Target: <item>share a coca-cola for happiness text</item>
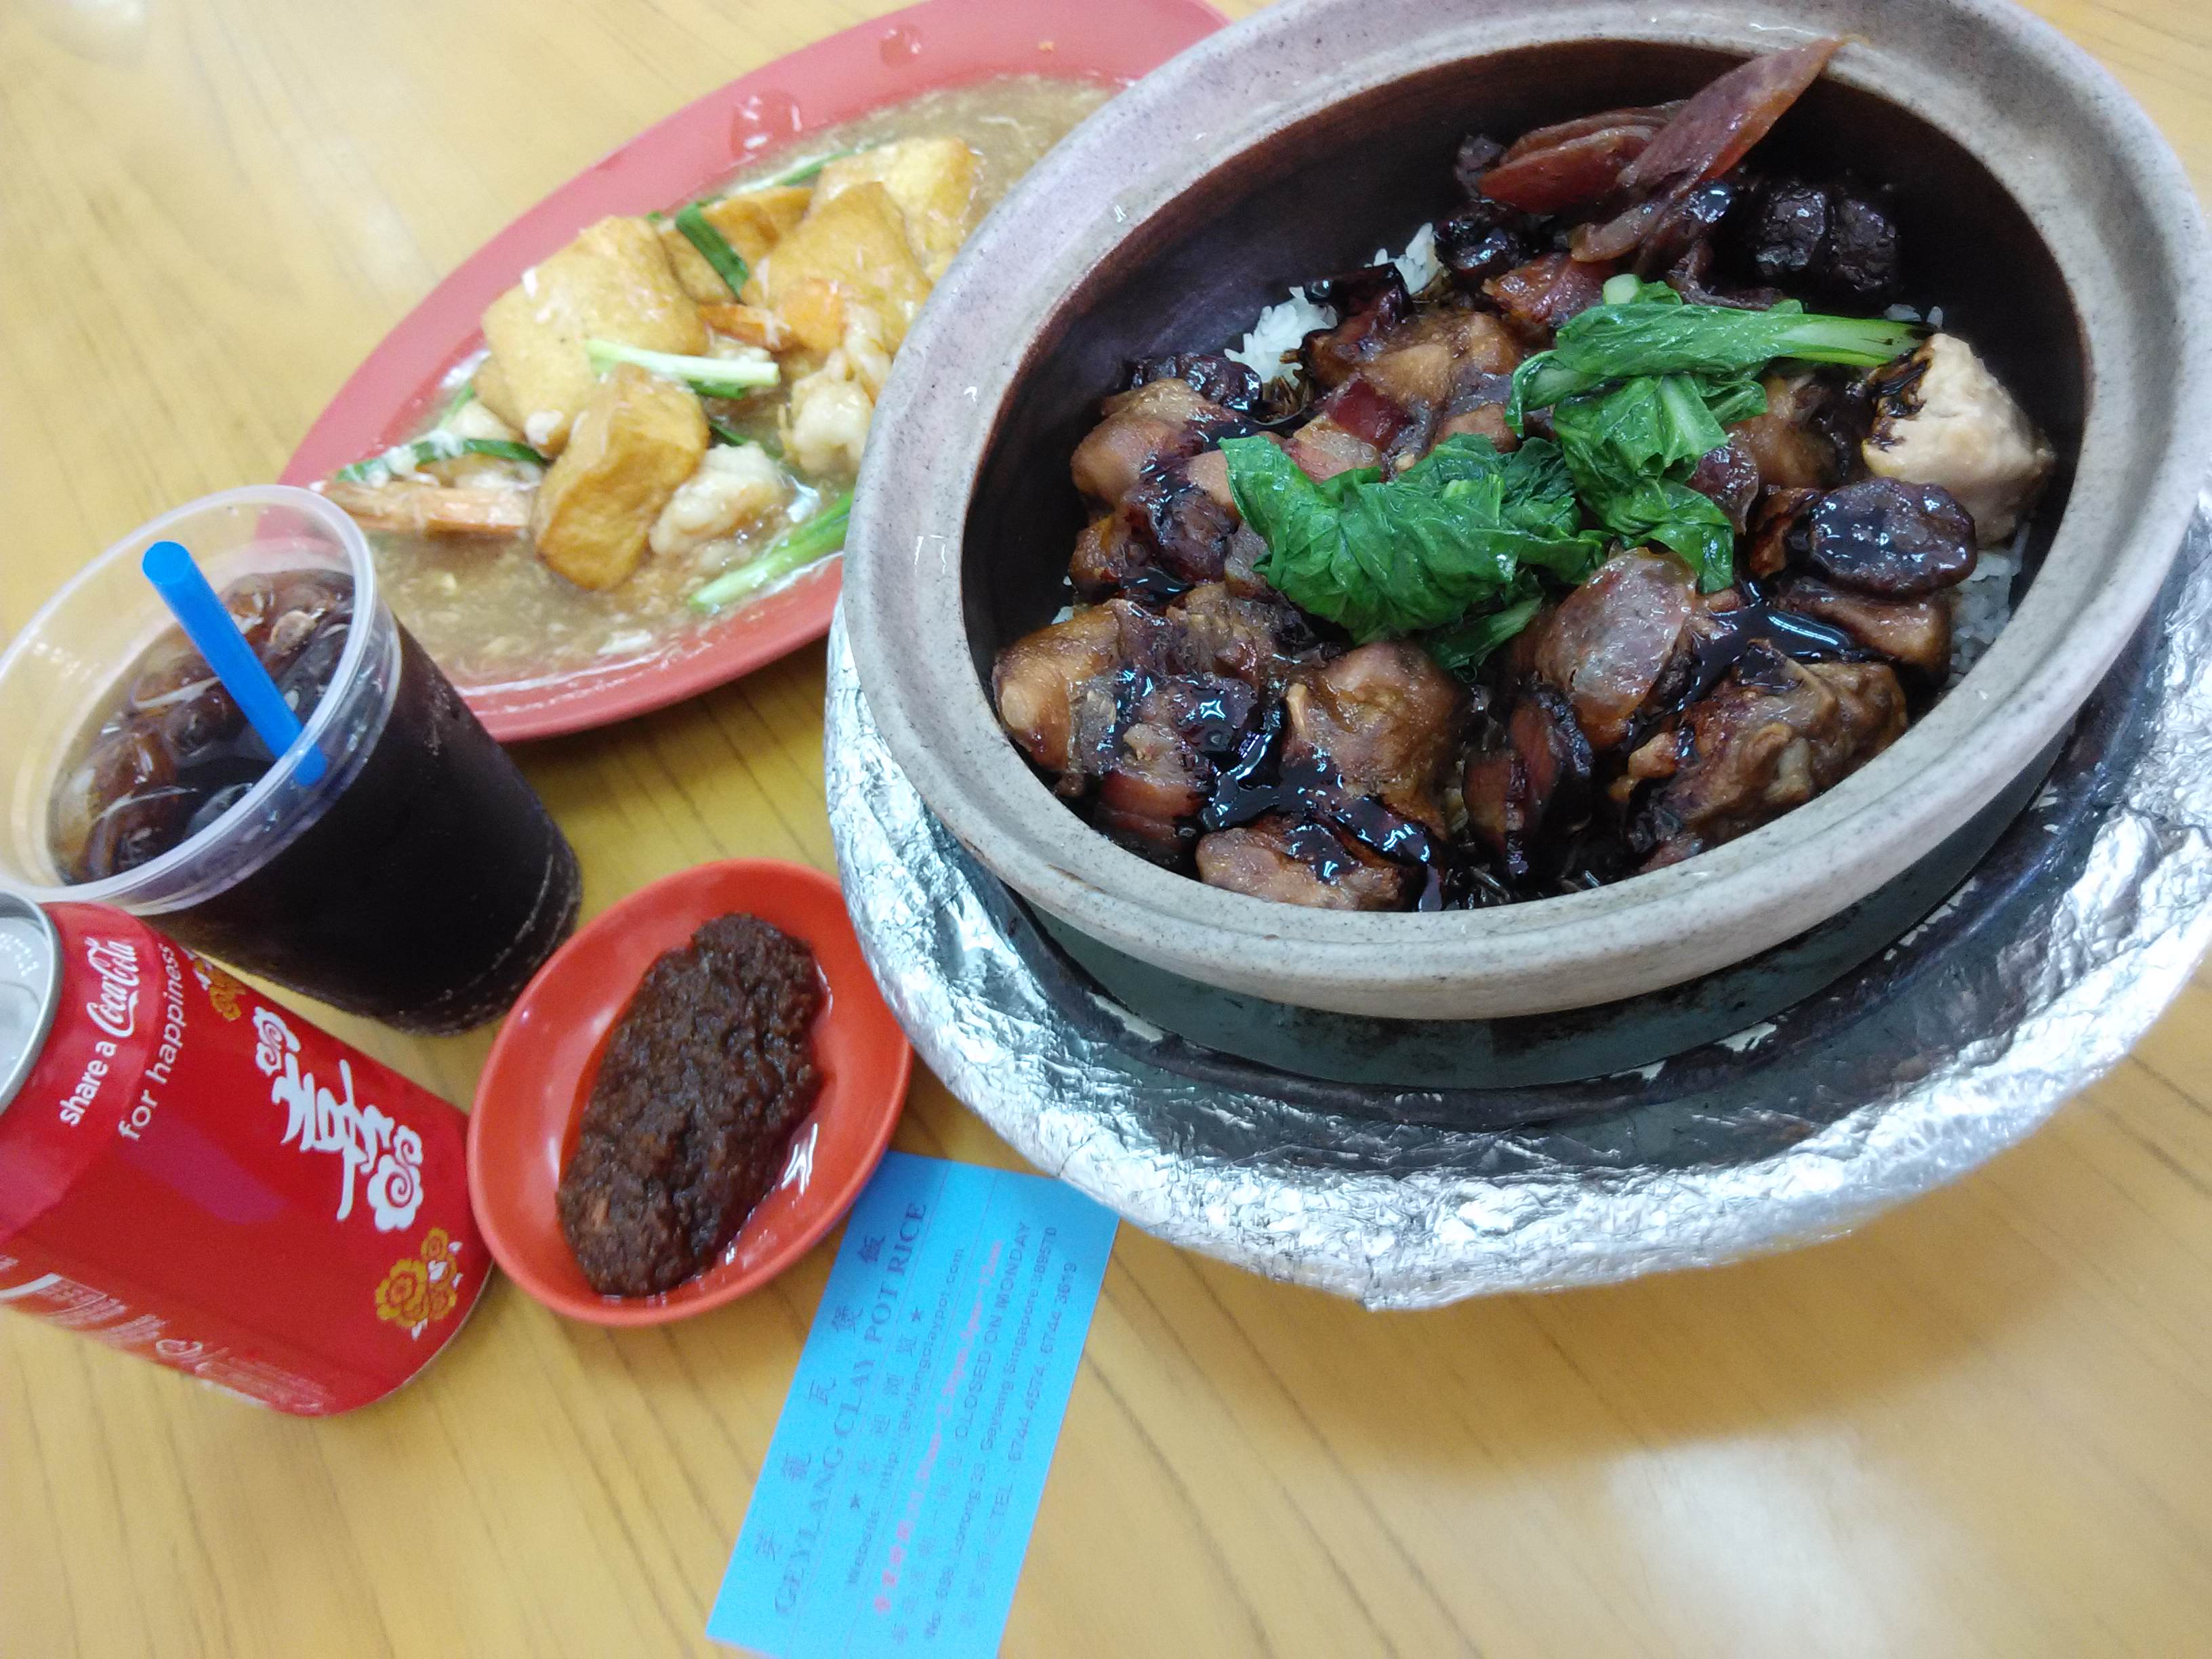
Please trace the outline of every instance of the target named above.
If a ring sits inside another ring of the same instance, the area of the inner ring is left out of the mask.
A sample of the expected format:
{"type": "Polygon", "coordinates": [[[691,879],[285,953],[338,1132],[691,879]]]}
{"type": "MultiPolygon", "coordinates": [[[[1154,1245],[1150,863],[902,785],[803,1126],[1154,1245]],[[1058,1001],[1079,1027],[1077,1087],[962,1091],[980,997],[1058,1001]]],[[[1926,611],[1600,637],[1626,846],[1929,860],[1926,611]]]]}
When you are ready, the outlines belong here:
{"type": "Polygon", "coordinates": [[[328,1415],[373,1401],[407,1381],[452,1337],[482,1289],[489,1260],[468,1210],[463,1116],[452,1107],[117,910],[63,903],[45,909],[0,896],[8,950],[0,953],[0,988],[32,1014],[20,1085],[7,1094],[9,1054],[0,1051],[0,1303],[297,1415],[328,1415]]]}

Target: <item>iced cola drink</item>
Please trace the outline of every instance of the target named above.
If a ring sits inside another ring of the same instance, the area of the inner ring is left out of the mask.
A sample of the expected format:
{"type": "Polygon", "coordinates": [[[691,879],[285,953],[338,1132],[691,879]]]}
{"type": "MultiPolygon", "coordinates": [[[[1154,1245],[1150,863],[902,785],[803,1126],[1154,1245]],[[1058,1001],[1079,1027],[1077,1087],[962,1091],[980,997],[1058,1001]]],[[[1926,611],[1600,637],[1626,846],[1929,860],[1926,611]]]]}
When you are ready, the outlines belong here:
{"type": "Polygon", "coordinates": [[[196,950],[351,1012],[420,1032],[462,1030],[502,1012],[574,923],[580,889],[574,854],[525,779],[380,599],[368,544],[347,517],[312,493],[270,486],[211,497],[147,526],[94,562],[40,612],[0,659],[0,766],[13,773],[0,878],[42,899],[108,903],[134,913],[196,950]],[[146,547],[167,538],[190,547],[306,729],[302,744],[273,757],[167,615],[137,566],[146,547]]]}

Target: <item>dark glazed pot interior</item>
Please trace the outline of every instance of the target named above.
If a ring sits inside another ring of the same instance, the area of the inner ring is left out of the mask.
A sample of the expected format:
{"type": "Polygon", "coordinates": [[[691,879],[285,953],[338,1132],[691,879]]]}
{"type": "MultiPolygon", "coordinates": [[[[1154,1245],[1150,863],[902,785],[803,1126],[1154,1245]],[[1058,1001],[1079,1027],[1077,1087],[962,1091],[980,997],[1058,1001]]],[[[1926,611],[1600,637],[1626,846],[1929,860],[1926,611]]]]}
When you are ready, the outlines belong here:
{"type": "MultiPolygon", "coordinates": [[[[1378,247],[1402,248],[1418,226],[1453,211],[1452,157],[1470,131],[1509,139],[1535,126],[1608,108],[1685,97],[1738,60],[1722,53],[1647,43],[1583,42],[1515,51],[1437,69],[1338,105],[1220,166],[1133,234],[1061,305],[1024,362],[980,471],[963,550],[965,622],[975,668],[987,686],[996,651],[1047,621],[1066,602],[1066,568],[1084,513],[1069,477],[1069,458],[1134,356],[1233,344],[1290,286],[1367,262],[1378,247]]],[[[1906,293],[1914,304],[1942,306],[1947,328],[1968,338],[2054,441],[2061,466],[2035,523],[2027,568],[2035,568],[2061,517],[2086,416],[2085,337],[2054,259],[2016,203],[1966,149],[1899,105],[1826,79],[1815,85],[1753,155],[1756,171],[1844,174],[1891,188],[1908,259],[1906,293]]]]}

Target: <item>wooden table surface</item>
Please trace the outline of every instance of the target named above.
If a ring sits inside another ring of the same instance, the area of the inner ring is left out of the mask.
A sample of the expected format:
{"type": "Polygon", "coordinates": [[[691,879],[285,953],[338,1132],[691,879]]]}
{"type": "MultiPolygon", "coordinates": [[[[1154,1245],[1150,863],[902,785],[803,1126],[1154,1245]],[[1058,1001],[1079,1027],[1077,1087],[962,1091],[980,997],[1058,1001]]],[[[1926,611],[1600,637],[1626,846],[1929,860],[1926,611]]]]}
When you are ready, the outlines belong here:
{"type": "MultiPolygon", "coordinates": [[[[2019,1150],[1846,1241],[1735,1267],[1612,1288],[1388,1316],[1246,1275],[1122,1231],[1006,1636],[1013,1654],[2152,1654],[2212,1650],[2212,981],[2201,979],[2126,1064],[2019,1150]]],[[[158,510],[216,489],[270,477],[353,365],[430,285],[520,209],[650,121],[759,63],[888,7],[869,0],[12,0],[0,13],[0,638],[85,557],[158,510]]],[[[0,1656],[594,1655],[694,1652],[830,1261],[828,1246],[760,1296],[674,1329],[616,1335],[556,1320],[502,1281],[420,1387],[356,1417],[313,1425],[256,1411],[32,1320],[0,1317],[0,1656]]],[[[524,763],[581,852],[592,910],[668,871],[732,854],[832,862],[819,770],[823,658],[817,647],[688,708],[526,752],[524,763]]],[[[2212,185],[2212,15],[2198,0],[2041,0],[2039,9],[2112,67],[2212,185]]],[[[916,1152],[1006,1164],[1013,1155],[930,1079],[919,1078],[896,1144],[916,1152]]],[[[332,1022],[417,1079],[465,1103],[489,1036],[419,1042],[332,1022]]]]}

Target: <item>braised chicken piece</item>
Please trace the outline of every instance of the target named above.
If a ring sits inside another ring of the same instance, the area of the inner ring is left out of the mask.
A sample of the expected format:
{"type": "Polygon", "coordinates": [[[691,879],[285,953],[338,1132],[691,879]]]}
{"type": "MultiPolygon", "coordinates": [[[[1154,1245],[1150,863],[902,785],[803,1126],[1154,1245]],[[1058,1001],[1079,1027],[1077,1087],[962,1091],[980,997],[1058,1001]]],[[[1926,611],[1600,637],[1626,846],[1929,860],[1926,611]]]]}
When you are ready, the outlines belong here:
{"type": "Polygon", "coordinates": [[[1447,822],[1443,795],[1459,751],[1468,702],[1467,693],[1419,649],[1401,643],[1376,643],[1301,671],[1283,692],[1281,723],[1249,737],[1240,764],[1225,777],[1205,817],[1213,831],[1197,845],[1197,868],[1201,880],[1259,896],[1332,908],[1387,908],[1441,897],[1435,866],[1447,822]]]}
{"type": "Polygon", "coordinates": [[[994,696],[1002,724],[1029,758],[1054,778],[1056,793],[1079,796],[1110,763],[1124,715],[1121,705],[1124,676],[1142,672],[1161,659],[1166,627],[1158,617],[1131,601],[1118,599],[1077,609],[1068,618],[1038,630],[1000,652],[994,668],[994,696]]]}
{"type": "Polygon", "coordinates": [[[1528,336],[1547,335],[1571,318],[1601,303],[1604,283],[1616,271],[1609,264],[1583,263],[1563,252],[1550,252],[1495,277],[1484,284],[1484,291],[1498,306],[1507,320],[1528,336]]]}
{"type": "Polygon", "coordinates": [[[1249,393],[1227,371],[1241,368],[1216,358],[1163,359],[1135,366],[1140,383],[1107,402],[1105,417],[1076,451],[1072,470],[1079,489],[1109,509],[1086,526],[1071,563],[1070,577],[1081,596],[1095,599],[1127,589],[1161,599],[1223,575],[1229,544],[1240,523],[1224,459],[1211,445],[1248,429],[1239,415],[1203,397],[1185,378],[1160,372],[1169,367],[1184,367],[1192,376],[1239,397],[1249,393]]]}
{"type": "Polygon", "coordinates": [[[1216,353],[1182,353],[1139,361],[1130,367],[1128,389],[1134,390],[1158,380],[1181,380],[1206,400],[1247,416],[1258,412],[1264,400],[1264,388],[1258,374],[1249,368],[1216,353]]]}
{"type": "MultiPolygon", "coordinates": [[[[1644,869],[1662,868],[1753,830],[1827,789],[1886,750],[1906,729],[1906,701],[1893,670],[1883,664],[1793,661],[1769,645],[1751,646],[1729,678],[1712,695],[1690,705],[1674,734],[1665,780],[1652,795],[1632,835],[1650,848],[1644,869]]],[[[1645,763],[1650,773],[1661,770],[1655,759],[1645,763]]]]}
{"type": "Polygon", "coordinates": [[[1442,831],[1446,826],[1441,792],[1462,741],[1467,693],[1419,647],[1403,642],[1379,642],[1360,647],[1291,683],[1285,694],[1291,760],[1310,757],[1324,761],[1340,775],[1349,793],[1379,799],[1394,811],[1442,831]]]}
{"type": "MultiPolygon", "coordinates": [[[[1350,471],[1378,466],[1382,458],[1382,445],[1340,423],[1330,412],[1325,412],[1299,429],[1285,444],[1286,450],[1309,476],[1318,481],[1350,471]]],[[[1397,420],[1395,406],[1382,405],[1393,422],[1385,430],[1388,437],[1395,437],[1402,426],[1397,420]]],[[[1366,393],[1364,383],[1353,381],[1351,385],[1366,393]]]]}
{"type": "Polygon", "coordinates": [[[1496,740],[1477,751],[1468,762],[1462,787],[1469,828],[1499,860],[1508,879],[1523,883],[1538,874],[1546,842],[1577,830],[1588,819],[1594,765],[1591,746],[1565,697],[1547,685],[1535,682],[1524,689],[1496,740]]]}
{"type": "Polygon", "coordinates": [[[1164,600],[1194,585],[1226,578],[1243,592],[1255,593],[1265,590],[1254,567],[1266,546],[1242,526],[1221,452],[1211,450],[1152,474],[1116,508],[1090,521],[1079,537],[1069,568],[1070,580],[1082,598],[1096,600],[1125,590],[1164,600]]]}
{"type": "Polygon", "coordinates": [[[1209,583],[1196,586],[1170,606],[1166,617],[1173,634],[1176,658],[1187,672],[1223,675],[1242,681],[1270,698],[1279,695],[1287,678],[1316,657],[1314,636],[1303,615],[1277,597],[1239,594],[1224,583],[1209,583]]]}
{"type": "Polygon", "coordinates": [[[1478,374],[1463,390],[1456,391],[1443,406],[1433,433],[1431,448],[1458,434],[1486,438],[1502,453],[1517,448],[1522,441],[1507,418],[1506,407],[1511,391],[1511,376],[1505,374],[1478,374]]]}
{"type": "Polygon", "coordinates": [[[1844,481],[1850,459],[1832,441],[1824,422],[1833,392],[1812,374],[1771,374],[1761,382],[1769,404],[1765,413],[1729,428],[1732,447],[1747,454],[1757,469],[1762,484],[1771,489],[1823,489],[1844,481]]]}
{"type": "Polygon", "coordinates": [[[1155,380],[1107,400],[1105,418],[1079,446],[1071,462],[1075,485],[1086,496],[1108,505],[1121,502],[1136,487],[1151,467],[1192,457],[1224,434],[1243,429],[1235,413],[1205,398],[1180,378],[1155,380]]]}
{"type": "Polygon", "coordinates": [[[1382,349],[1383,341],[1413,316],[1413,302],[1396,266],[1384,264],[1311,284],[1310,295],[1316,302],[1334,307],[1340,315],[1336,326],[1310,334],[1301,346],[1301,361],[1316,386],[1332,390],[1351,378],[1382,349]]]}
{"type": "Polygon", "coordinates": [[[1115,839],[1160,863],[1182,864],[1198,837],[1197,822],[1224,769],[1234,761],[1261,702],[1279,698],[1285,680],[1316,658],[1310,633],[1298,612],[1277,599],[1239,597],[1218,582],[1195,586],[1161,614],[1126,598],[1078,608],[1066,619],[1031,634],[1000,653],[994,672],[994,694],[1003,725],[1064,798],[1091,800],[1093,822],[1115,839]]]}
{"type": "Polygon", "coordinates": [[[1070,562],[1069,579],[1078,595],[1086,600],[1100,600],[1141,582],[1152,568],[1152,550],[1135,538],[1127,516],[1117,510],[1093,518],[1080,534],[1070,562]]]}
{"type": "Polygon", "coordinates": [[[1518,343],[1494,314],[1472,309],[1431,311],[1372,340],[1372,348],[1357,371],[1382,395],[1406,408],[1441,406],[1456,393],[1511,374],[1523,356],[1518,343]]]}
{"type": "Polygon", "coordinates": [[[1100,783],[1095,823],[1109,836],[1159,863],[1176,865],[1198,841],[1198,817],[1224,764],[1235,754],[1237,738],[1249,720],[1258,699],[1253,689],[1241,682],[1212,675],[1161,681],[1141,695],[1130,721],[1120,732],[1115,755],[1100,783]]]}
{"type": "Polygon", "coordinates": [[[1156,556],[1155,563],[1173,579],[1188,584],[1222,577],[1241,519],[1229,480],[1226,458],[1217,449],[1207,449],[1182,462],[1157,467],[1125,500],[1122,515],[1140,543],[1156,556]]]}
{"type": "Polygon", "coordinates": [[[1792,557],[1803,555],[1806,517],[1823,492],[1811,488],[1773,487],[1766,489],[1752,517],[1746,567],[1752,577],[1765,579],[1778,575],[1786,568],[1792,557]]]}
{"type": "Polygon", "coordinates": [[[1405,908],[1416,884],[1411,872],[1314,821],[1279,814],[1264,817],[1248,826],[1214,832],[1198,843],[1195,860],[1199,876],[1206,884],[1274,902],[1324,909],[1374,911],[1405,908]]]}
{"type": "MultiPolygon", "coordinates": [[[[1211,451],[1188,462],[1156,470],[1128,493],[1121,516],[1139,544],[1150,553],[1148,562],[1174,581],[1187,586],[1222,578],[1229,544],[1240,523],[1232,496],[1227,501],[1206,489],[1193,471],[1201,461],[1220,462],[1218,451],[1211,451]]],[[[1224,467],[1220,471],[1223,495],[1227,494],[1224,467]]]]}
{"type": "Polygon", "coordinates": [[[1923,683],[1939,683],[1949,667],[1953,637],[1952,609],[1948,599],[1941,594],[1911,599],[1885,599],[1856,592],[1809,574],[1796,578],[1776,594],[1774,604],[1785,611],[1834,625],[1875,653],[1922,677],[1923,683]]]}
{"type": "Polygon", "coordinates": [[[1414,320],[1386,326],[1375,323],[1388,309],[1373,310],[1307,340],[1306,357],[1316,382],[1330,386],[1312,419],[1288,440],[1286,447],[1303,469],[1317,479],[1395,459],[1409,464],[1440,440],[1455,415],[1463,417],[1449,429],[1483,432],[1511,446],[1517,441],[1504,424],[1502,406],[1510,392],[1510,375],[1523,356],[1518,342],[1495,316],[1475,309],[1431,310],[1414,320]],[[1343,339],[1349,329],[1358,331],[1351,343],[1343,339]]]}
{"type": "Polygon", "coordinates": [[[1199,453],[1176,469],[1188,483],[1207,496],[1236,523],[1237,508],[1230,481],[1226,458],[1217,448],[1199,453]]]}

